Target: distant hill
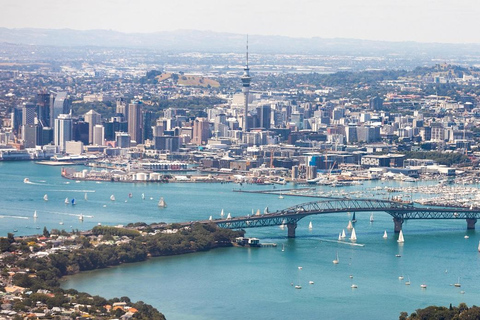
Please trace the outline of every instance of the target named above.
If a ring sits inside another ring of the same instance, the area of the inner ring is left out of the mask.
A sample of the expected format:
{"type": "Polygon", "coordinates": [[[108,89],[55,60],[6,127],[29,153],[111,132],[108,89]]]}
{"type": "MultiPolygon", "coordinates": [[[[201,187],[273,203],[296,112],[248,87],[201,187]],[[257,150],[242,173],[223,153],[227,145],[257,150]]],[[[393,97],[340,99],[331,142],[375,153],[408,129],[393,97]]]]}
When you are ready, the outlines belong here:
{"type": "MultiPolygon", "coordinates": [[[[18,29],[0,28],[0,43],[26,44],[54,46],[84,46],[117,47],[150,48],[170,51],[193,52],[244,52],[246,36],[240,34],[222,33],[207,31],[181,30],[169,32],[145,33],[124,33],[107,30],[93,30],[83,31],[67,29],[34,29],[26,28],[18,29]]],[[[250,35],[249,40],[253,52],[260,53],[273,53],[296,54],[300,53],[338,55],[377,55],[432,56],[440,55],[444,58],[449,56],[480,55],[480,44],[452,44],[401,42],[375,41],[348,39],[298,38],[279,36],[250,35]]]]}

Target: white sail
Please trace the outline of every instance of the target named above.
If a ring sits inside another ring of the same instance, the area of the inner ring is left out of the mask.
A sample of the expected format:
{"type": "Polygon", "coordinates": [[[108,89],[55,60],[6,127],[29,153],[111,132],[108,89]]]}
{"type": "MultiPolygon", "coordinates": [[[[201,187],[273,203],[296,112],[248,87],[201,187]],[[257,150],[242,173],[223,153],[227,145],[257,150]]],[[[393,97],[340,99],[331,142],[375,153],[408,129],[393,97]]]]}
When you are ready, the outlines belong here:
{"type": "Polygon", "coordinates": [[[352,222],[350,219],[349,222],[347,226],[347,229],[350,230],[353,228],[352,222]]]}
{"type": "Polygon", "coordinates": [[[79,219],[81,221],[85,220],[84,219],[83,214],[80,214],[79,219]]]}
{"type": "Polygon", "coordinates": [[[333,260],[334,265],[335,264],[338,264],[339,262],[338,252],[337,251],[335,260],[333,260]]]}
{"type": "Polygon", "coordinates": [[[259,216],[261,215],[260,210],[261,209],[257,209],[256,215],[259,216]]]}
{"type": "Polygon", "coordinates": [[[209,218],[209,221],[212,221],[213,219],[213,217],[211,215],[209,218]]]}
{"type": "Polygon", "coordinates": [[[264,210],[264,214],[268,214],[268,205],[264,210]]]}
{"type": "Polygon", "coordinates": [[[352,241],[356,241],[357,239],[356,235],[355,228],[352,228],[352,231],[350,239],[352,241]]]}
{"type": "Polygon", "coordinates": [[[282,194],[280,194],[278,198],[281,199],[283,199],[284,198],[282,194]]]}
{"type": "Polygon", "coordinates": [[[38,216],[37,217],[37,212],[35,209],[33,216],[33,218],[37,218],[38,216]]]}
{"type": "Polygon", "coordinates": [[[227,220],[231,219],[231,215],[232,214],[228,213],[227,218],[227,220]]]}
{"type": "Polygon", "coordinates": [[[64,204],[69,204],[69,200],[67,197],[64,202],[66,203],[64,204]]]}
{"type": "Polygon", "coordinates": [[[43,201],[48,201],[48,196],[46,193],[43,198],[45,200],[43,201]]]}
{"type": "Polygon", "coordinates": [[[222,209],[221,212],[220,216],[221,216],[222,219],[224,216],[224,209],[222,209]]]}
{"type": "Polygon", "coordinates": [[[338,240],[339,241],[341,241],[342,240],[341,233],[339,233],[338,240]]]}
{"type": "Polygon", "coordinates": [[[161,197],[158,203],[158,206],[161,208],[166,208],[167,206],[166,202],[165,202],[163,197],[161,197]]]}
{"type": "Polygon", "coordinates": [[[404,243],[404,238],[402,230],[400,230],[399,237],[397,241],[399,243],[404,243]]]}
{"type": "Polygon", "coordinates": [[[479,240],[478,250],[480,253],[480,242],[479,240]]]}
{"type": "Polygon", "coordinates": [[[84,195],[84,199],[87,201],[88,200],[88,196],[86,192],[84,195]]]}
{"type": "Polygon", "coordinates": [[[373,212],[372,214],[371,212],[370,218],[370,222],[373,222],[374,220],[373,212]]]}
{"type": "Polygon", "coordinates": [[[385,230],[383,235],[383,239],[387,239],[388,238],[386,230],[385,230]]]}
{"type": "Polygon", "coordinates": [[[110,197],[111,202],[112,201],[115,201],[115,196],[112,194],[110,197]]]}
{"type": "Polygon", "coordinates": [[[341,238],[344,239],[346,238],[346,234],[344,228],[342,231],[341,238]]]}
{"type": "Polygon", "coordinates": [[[143,192],[142,194],[142,200],[146,199],[145,198],[145,194],[143,192]]]}
{"type": "Polygon", "coordinates": [[[313,228],[313,226],[311,220],[308,227],[311,231],[313,228]]]}

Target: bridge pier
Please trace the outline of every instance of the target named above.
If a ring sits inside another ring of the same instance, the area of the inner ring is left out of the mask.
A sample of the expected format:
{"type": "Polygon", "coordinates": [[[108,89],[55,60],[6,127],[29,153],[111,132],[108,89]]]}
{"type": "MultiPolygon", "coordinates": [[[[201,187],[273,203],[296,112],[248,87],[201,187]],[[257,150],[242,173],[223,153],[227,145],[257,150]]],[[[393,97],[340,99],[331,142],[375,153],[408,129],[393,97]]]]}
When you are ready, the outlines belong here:
{"type": "Polygon", "coordinates": [[[297,225],[297,223],[295,222],[293,223],[289,223],[285,224],[287,225],[288,232],[287,237],[290,238],[295,238],[295,232],[297,225]]]}
{"type": "Polygon", "coordinates": [[[467,218],[466,220],[467,224],[467,228],[468,230],[473,229],[475,229],[475,225],[477,221],[477,219],[475,218],[467,218]]]}
{"type": "Polygon", "coordinates": [[[402,229],[402,224],[403,226],[404,219],[400,218],[393,218],[394,224],[394,231],[395,233],[399,233],[402,229]]]}

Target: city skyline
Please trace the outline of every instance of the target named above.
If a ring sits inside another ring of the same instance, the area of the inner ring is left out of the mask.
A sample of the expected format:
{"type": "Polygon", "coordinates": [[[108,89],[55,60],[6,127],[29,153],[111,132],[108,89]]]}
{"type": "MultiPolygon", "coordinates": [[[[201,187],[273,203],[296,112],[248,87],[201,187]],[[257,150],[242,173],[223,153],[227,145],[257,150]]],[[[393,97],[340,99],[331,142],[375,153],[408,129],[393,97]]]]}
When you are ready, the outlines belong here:
{"type": "Polygon", "coordinates": [[[90,30],[94,29],[111,30],[129,33],[150,33],[185,29],[257,35],[276,35],[306,38],[316,37],[325,38],[346,38],[391,41],[406,41],[452,43],[480,43],[480,36],[476,31],[475,21],[480,11],[480,4],[471,0],[447,1],[419,1],[408,0],[400,2],[392,1],[366,0],[360,4],[351,0],[329,1],[320,3],[308,0],[294,1],[286,0],[257,2],[250,0],[239,2],[219,2],[212,0],[200,1],[186,0],[181,2],[159,3],[149,0],[143,0],[135,3],[123,0],[115,0],[96,2],[91,0],[81,1],[68,1],[50,0],[39,2],[31,0],[5,0],[0,21],[0,27],[13,28],[32,28],[90,30]],[[42,15],[42,19],[35,18],[42,15]]]}

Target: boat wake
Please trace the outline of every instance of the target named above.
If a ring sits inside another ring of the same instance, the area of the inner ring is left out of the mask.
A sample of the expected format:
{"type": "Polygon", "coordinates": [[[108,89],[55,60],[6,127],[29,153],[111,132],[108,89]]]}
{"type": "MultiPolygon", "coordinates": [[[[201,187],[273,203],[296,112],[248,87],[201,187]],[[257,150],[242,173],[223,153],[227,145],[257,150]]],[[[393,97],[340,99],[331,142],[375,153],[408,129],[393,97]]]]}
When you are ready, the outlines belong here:
{"type": "Polygon", "coordinates": [[[68,192],[85,193],[94,193],[97,191],[93,190],[77,190],[73,189],[75,190],[49,190],[52,192],[68,192]]]}
{"type": "Polygon", "coordinates": [[[0,218],[6,218],[21,219],[29,219],[29,217],[19,216],[4,215],[0,215],[0,218]]]}
{"type": "Polygon", "coordinates": [[[353,246],[364,247],[365,245],[366,244],[362,244],[350,242],[346,241],[332,240],[323,239],[319,241],[324,242],[337,243],[341,244],[353,246]]]}

